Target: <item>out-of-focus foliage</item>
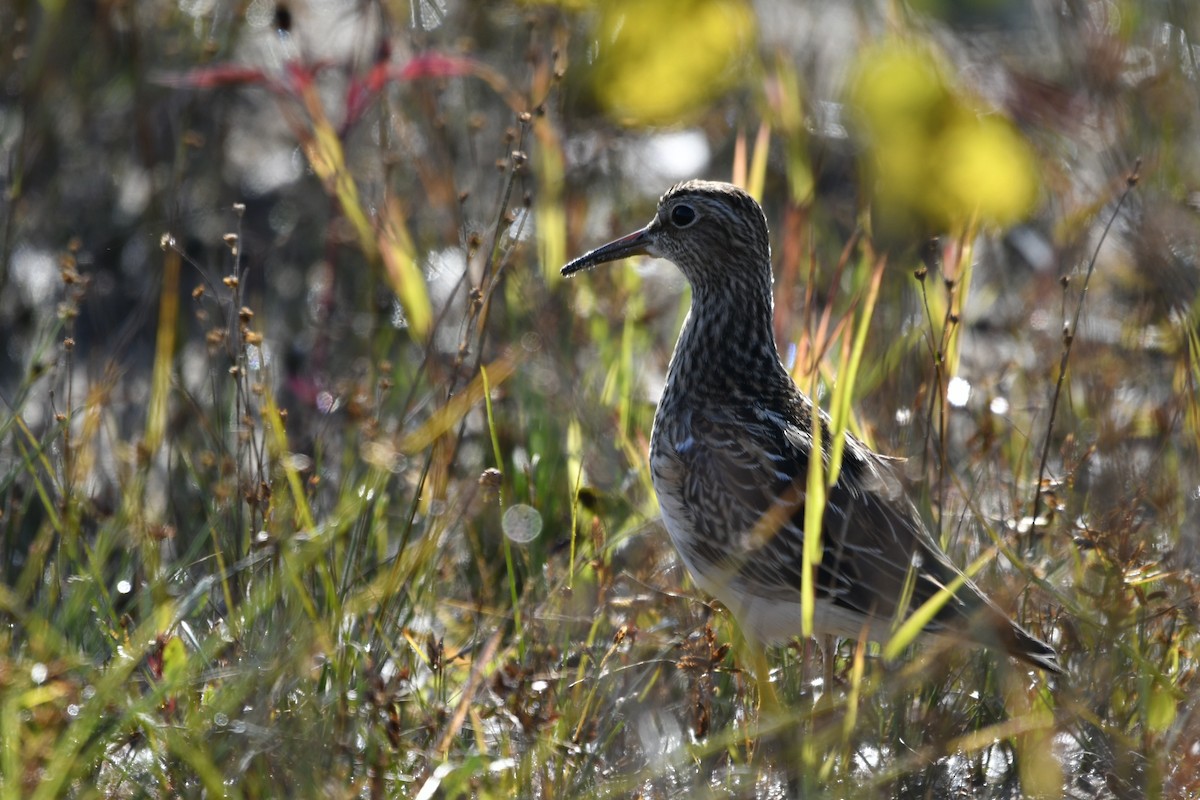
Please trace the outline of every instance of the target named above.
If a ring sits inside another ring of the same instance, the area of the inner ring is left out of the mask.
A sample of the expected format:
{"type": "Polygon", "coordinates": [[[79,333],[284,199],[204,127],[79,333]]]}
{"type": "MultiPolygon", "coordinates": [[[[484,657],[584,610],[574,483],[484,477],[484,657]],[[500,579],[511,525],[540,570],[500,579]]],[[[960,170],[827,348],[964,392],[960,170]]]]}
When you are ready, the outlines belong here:
{"type": "Polygon", "coordinates": [[[893,229],[958,230],[976,219],[989,226],[1008,227],[1030,214],[1038,195],[1037,168],[1032,150],[1009,120],[994,112],[988,114],[960,87],[954,86],[946,75],[946,68],[925,45],[893,38],[860,52],[848,94],[852,111],[858,116],[868,149],[868,173],[882,226],[893,229]]]}
{"type": "Polygon", "coordinates": [[[717,98],[746,77],[755,40],[755,19],[750,5],[742,0],[665,0],[648,3],[637,0],[618,0],[598,4],[594,68],[590,76],[593,89],[608,114],[626,125],[677,125],[695,118],[717,98]]]}
{"type": "Polygon", "coordinates": [[[1200,797],[1200,214],[1200,4],[1184,2],[804,2],[411,2],[140,0],[136,3],[0,3],[0,797],[808,797],[1134,800],[1200,797]],[[774,707],[728,616],[691,585],[658,522],[645,445],[688,293],[676,269],[652,259],[559,279],[564,259],[645,223],[665,187],[690,176],[740,180],[762,199],[771,229],[779,353],[833,417],[903,463],[908,492],[958,564],[983,564],[976,579],[1000,604],[1058,648],[1069,675],[1047,681],[992,653],[924,642],[888,663],[877,645],[799,642],[768,652],[774,707]]]}

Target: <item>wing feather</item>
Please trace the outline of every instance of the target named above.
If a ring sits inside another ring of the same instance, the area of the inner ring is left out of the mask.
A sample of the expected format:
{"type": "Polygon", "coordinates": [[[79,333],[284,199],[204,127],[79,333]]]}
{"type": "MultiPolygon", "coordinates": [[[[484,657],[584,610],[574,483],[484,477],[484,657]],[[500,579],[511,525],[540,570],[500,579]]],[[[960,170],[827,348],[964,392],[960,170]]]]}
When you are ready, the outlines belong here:
{"type": "MultiPolygon", "coordinates": [[[[799,597],[803,559],[805,493],[811,437],[802,412],[788,419],[754,406],[693,410],[688,419],[689,446],[675,451],[681,478],[681,499],[698,529],[688,544],[694,551],[688,555],[709,565],[709,581],[715,573],[768,601],[796,602],[799,597]]],[[[852,437],[848,440],[839,481],[829,490],[823,518],[823,550],[816,577],[817,596],[844,609],[878,619],[893,619],[900,599],[907,596],[910,610],[925,602],[960,573],[933,542],[889,465],[852,437]],[[904,592],[911,581],[912,593],[904,592]]],[[[933,625],[944,619],[969,616],[977,605],[970,588],[945,605],[933,625]]]]}

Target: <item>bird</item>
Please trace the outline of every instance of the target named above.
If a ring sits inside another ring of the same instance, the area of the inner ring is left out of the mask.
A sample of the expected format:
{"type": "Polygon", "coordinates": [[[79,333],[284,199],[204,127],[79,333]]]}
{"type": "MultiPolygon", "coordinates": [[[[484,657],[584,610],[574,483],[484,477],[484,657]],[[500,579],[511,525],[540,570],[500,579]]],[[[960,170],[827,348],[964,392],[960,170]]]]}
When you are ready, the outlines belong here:
{"type": "MultiPolygon", "coordinates": [[[[747,638],[762,644],[785,643],[800,635],[806,484],[814,449],[829,463],[832,436],[829,416],[819,408],[821,442],[812,441],[813,401],[797,386],[780,359],[774,334],[773,278],[768,226],[762,207],[750,194],[731,183],[691,180],[674,185],[662,195],[650,224],[571,260],[560,272],[568,277],[602,264],[642,255],[673,261],[691,287],[691,303],[673,352],[652,427],[648,465],[665,528],[696,585],[729,609],[747,638]]],[[[1002,650],[1021,661],[1056,675],[1064,672],[1054,648],[1022,628],[955,565],[931,535],[895,473],[897,459],[877,453],[846,431],[842,464],[835,483],[827,489],[822,518],[820,559],[811,559],[815,633],[886,642],[899,616],[952,588],[953,593],[924,626],[921,635],[955,647],[971,642],[1002,650]]]]}

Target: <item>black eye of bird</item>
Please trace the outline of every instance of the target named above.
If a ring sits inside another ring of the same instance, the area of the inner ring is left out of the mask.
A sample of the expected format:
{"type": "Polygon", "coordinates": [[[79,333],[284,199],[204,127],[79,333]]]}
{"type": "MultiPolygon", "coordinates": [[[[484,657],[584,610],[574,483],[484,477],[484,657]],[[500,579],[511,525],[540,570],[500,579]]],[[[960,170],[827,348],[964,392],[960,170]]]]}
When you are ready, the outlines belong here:
{"type": "Polygon", "coordinates": [[[694,222],[698,216],[695,211],[690,205],[679,205],[672,209],[670,216],[672,223],[679,228],[685,228],[694,222]]]}

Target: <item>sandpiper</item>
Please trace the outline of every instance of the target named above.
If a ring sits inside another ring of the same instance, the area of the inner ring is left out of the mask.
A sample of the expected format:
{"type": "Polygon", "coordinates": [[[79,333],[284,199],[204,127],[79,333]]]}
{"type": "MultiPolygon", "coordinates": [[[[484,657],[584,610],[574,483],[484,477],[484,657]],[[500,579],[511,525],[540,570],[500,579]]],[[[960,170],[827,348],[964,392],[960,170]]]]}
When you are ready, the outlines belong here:
{"type": "MultiPolygon", "coordinates": [[[[593,250],[562,267],[564,276],[638,254],[672,260],[692,287],[691,307],[676,344],[654,421],[650,449],[651,476],[667,531],[697,585],[727,606],[749,638],[764,643],[784,642],[800,634],[805,487],[813,444],[811,435],[812,401],[796,386],[779,358],[773,331],[773,294],[768,229],[762,207],[745,191],[727,182],[689,181],[672,186],[662,197],[649,225],[593,250]]],[[[924,603],[957,579],[960,587],[924,628],[924,634],[1000,647],[1018,659],[1057,674],[1062,672],[1055,650],[1013,621],[951,562],[928,531],[892,470],[891,461],[846,432],[842,469],[828,493],[822,520],[822,553],[814,578],[815,632],[886,641],[898,617],[924,603]]],[[[828,463],[830,425],[822,411],[823,455],[828,463]]]]}

